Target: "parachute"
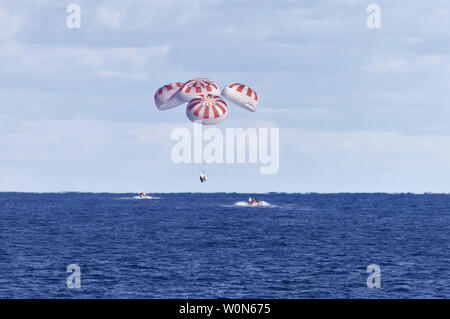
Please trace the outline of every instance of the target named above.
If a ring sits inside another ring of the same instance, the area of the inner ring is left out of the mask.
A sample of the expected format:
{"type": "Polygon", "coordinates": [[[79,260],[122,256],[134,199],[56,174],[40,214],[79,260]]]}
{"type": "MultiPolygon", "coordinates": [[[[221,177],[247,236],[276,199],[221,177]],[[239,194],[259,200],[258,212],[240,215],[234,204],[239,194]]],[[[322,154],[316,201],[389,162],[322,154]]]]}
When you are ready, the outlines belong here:
{"type": "Polygon", "coordinates": [[[218,85],[212,80],[205,78],[195,78],[184,83],[178,82],[173,82],[158,89],[154,96],[156,108],[161,111],[173,108],[181,105],[187,102],[186,113],[188,119],[194,122],[199,122],[205,125],[213,125],[222,123],[227,119],[228,113],[228,105],[222,97],[241,107],[250,111],[255,112],[258,104],[258,96],[255,91],[248,86],[235,82],[228,84],[221,92],[218,85]]]}
{"type": "Polygon", "coordinates": [[[241,107],[250,111],[255,112],[258,104],[258,97],[256,92],[249,87],[240,83],[231,83],[226,86],[222,91],[222,96],[237,105],[241,107]]]}
{"type": "Polygon", "coordinates": [[[227,105],[225,101],[219,96],[211,95],[205,96],[200,96],[191,100],[188,104],[186,110],[187,115],[190,120],[194,122],[196,121],[204,124],[209,125],[218,124],[224,121],[227,117],[227,105]]]}
{"type": "Polygon", "coordinates": [[[184,101],[178,99],[175,95],[178,91],[183,85],[179,82],[175,82],[166,85],[158,89],[154,97],[156,106],[160,110],[166,110],[180,105],[184,103],[184,101]]]}
{"type": "Polygon", "coordinates": [[[220,90],[216,83],[208,79],[202,78],[199,78],[188,81],[179,89],[177,96],[180,100],[187,102],[201,95],[220,95],[220,90]]]}

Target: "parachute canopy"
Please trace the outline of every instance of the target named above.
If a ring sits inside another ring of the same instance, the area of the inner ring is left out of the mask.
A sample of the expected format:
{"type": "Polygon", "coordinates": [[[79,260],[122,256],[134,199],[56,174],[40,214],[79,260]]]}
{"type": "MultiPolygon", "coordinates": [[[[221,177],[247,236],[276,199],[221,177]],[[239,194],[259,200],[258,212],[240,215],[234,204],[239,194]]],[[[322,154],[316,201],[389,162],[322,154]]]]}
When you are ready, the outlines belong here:
{"type": "Polygon", "coordinates": [[[184,84],[178,92],[178,99],[188,102],[194,98],[200,95],[205,95],[205,96],[209,94],[214,95],[220,95],[220,90],[216,83],[208,79],[202,78],[198,78],[189,81],[184,84]]]}
{"type": "Polygon", "coordinates": [[[258,104],[258,97],[256,92],[249,87],[245,85],[238,83],[231,83],[226,86],[222,91],[222,96],[237,105],[241,107],[250,111],[255,112],[258,104]]]}
{"type": "Polygon", "coordinates": [[[184,101],[179,100],[175,95],[178,91],[183,85],[178,82],[173,82],[162,87],[157,90],[154,97],[156,106],[160,110],[166,110],[180,105],[184,103],[184,101]]]}
{"type": "Polygon", "coordinates": [[[198,97],[193,99],[188,103],[186,111],[188,117],[192,122],[197,121],[203,124],[209,125],[218,124],[224,121],[227,117],[227,105],[225,101],[219,96],[214,95],[210,95],[204,96],[202,95],[198,97]]]}

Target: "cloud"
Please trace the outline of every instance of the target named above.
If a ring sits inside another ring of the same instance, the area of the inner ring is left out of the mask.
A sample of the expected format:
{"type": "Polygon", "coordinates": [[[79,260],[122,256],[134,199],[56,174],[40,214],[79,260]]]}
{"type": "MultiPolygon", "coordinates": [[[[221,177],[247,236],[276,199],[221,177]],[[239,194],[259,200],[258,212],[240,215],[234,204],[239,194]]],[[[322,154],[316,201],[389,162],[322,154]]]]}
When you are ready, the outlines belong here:
{"type": "Polygon", "coordinates": [[[100,24],[102,24],[110,28],[116,29],[121,27],[123,22],[123,19],[124,11],[113,8],[102,6],[101,6],[99,10],[97,18],[100,24]]]}
{"type": "Polygon", "coordinates": [[[369,72],[385,73],[389,73],[398,74],[405,73],[408,69],[408,65],[406,60],[401,58],[391,57],[384,57],[379,55],[377,56],[373,56],[368,66],[364,67],[365,70],[369,72]]]}
{"type": "Polygon", "coordinates": [[[81,69],[84,71],[101,68],[126,68],[135,70],[144,69],[155,59],[165,59],[170,49],[168,46],[142,47],[100,48],[70,48],[60,47],[60,48],[36,46],[29,46],[12,42],[4,44],[0,46],[2,50],[0,54],[1,63],[4,68],[2,73],[6,70],[16,73],[25,72],[39,72],[40,74],[70,72],[76,72],[81,69]]]}
{"type": "Polygon", "coordinates": [[[99,77],[110,78],[122,78],[134,80],[143,80],[147,79],[147,74],[145,73],[132,73],[120,72],[116,71],[106,70],[99,70],[97,74],[99,77]]]}
{"type": "MultiPolygon", "coordinates": [[[[102,121],[80,120],[57,121],[51,120],[39,121],[16,121],[15,128],[0,134],[0,144],[9,151],[2,153],[2,168],[0,172],[0,189],[5,190],[17,190],[26,191],[39,190],[43,191],[86,190],[98,191],[107,190],[132,190],[149,184],[144,180],[153,179],[159,170],[158,165],[163,162],[168,160],[170,155],[166,141],[166,137],[161,136],[161,125],[150,126],[144,123],[130,122],[114,123],[102,121]],[[136,138],[136,131],[146,130],[162,138],[150,140],[136,138]]],[[[0,117],[0,124],[4,123],[4,118],[0,117]]]]}
{"type": "Polygon", "coordinates": [[[20,31],[22,27],[23,21],[23,16],[17,13],[13,13],[2,7],[0,2],[0,41],[4,41],[12,38],[16,36],[20,31]]]}
{"type": "Polygon", "coordinates": [[[282,149],[286,151],[280,155],[280,171],[284,167],[293,167],[285,161],[296,158],[299,171],[292,174],[303,181],[298,183],[297,189],[301,191],[316,190],[331,192],[349,191],[354,192],[391,192],[402,191],[421,192],[432,191],[448,192],[443,176],[450,177],[446,162],[450,156],[450,137],[433,135],[409,135],[387,132],[375,132],[367,131],[353,132],[319,131],[292,129],[286,129],[281,132],[283,139],[282,149]]]}
{"type": "Polygon", "coordinates": [[[407,73],[412,74],[416,74],[420,72],[420,74],[434,72],[439,73],[443,71],[448,72],[450,65],[450,54],[426,53],[402,52],[400,57],[398,53],[394,54],[380,51],[376,51],[370,56],[370,60],[367,64],[363,66],[363,70],[368,73],[393,74],[395,75],[407,73]]]}
{"type": "MultiPolygon", "coordinates": [[[[180,124],[174,123],[151,124],[136,122],[115,122],[92,120],[75,120],[63,121],[43,120],[38,122],[20,121],[14,124],[15,128],[6,133],[0,135],[0,144],[9,151],[3,154],[0,175],[0,186],[3,190],[78,191],[105,191],[126,192],[143,189],[151,191],[204,191],[200,184],[192,183],[199,169],[196,164],[174,164],[170,159],[170,152],[175,142],[170,140],[170,132],[180,124]]],[[[259,165],[245,164],[212,164],[207,168],[210,178],[208,191],[243,191],[250,189],[257,191],[291,191],[306,192],[311,191],[334,192],[344,191],[369,192],[377,191],[446,192],[450,172],[447,170],[450,146],[450,137],[435,135],[408,135],[391,132],[358,131],[348,132],[303,129],[295,128],[290,129],[280,128],[280,171],[276,174],[267,176],[259,175],[259,165]],[[239,179],[239,184],[231,188],[230,176],[239,179]]],[[[274,123],[259,123],[266,126],[274,123]]],[[[185,123],[186,127],[191,128],[191,124],[185,123]]],[[[4,123],[4,118],[0,118],[0,123],[4,123]]]]}

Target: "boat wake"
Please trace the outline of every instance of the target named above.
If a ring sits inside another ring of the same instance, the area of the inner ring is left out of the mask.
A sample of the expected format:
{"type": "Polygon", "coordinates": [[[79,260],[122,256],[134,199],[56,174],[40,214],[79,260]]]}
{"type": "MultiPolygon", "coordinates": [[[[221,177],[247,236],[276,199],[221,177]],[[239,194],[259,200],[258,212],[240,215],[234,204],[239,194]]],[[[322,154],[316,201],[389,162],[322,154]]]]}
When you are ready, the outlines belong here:
{"type": "Polygon", "coordinates": [[[249,205],[249,203],[245,201],[239,201],[235,203],[234,206],[249,207],[258,207],[265,206],[263,207],[273,206],[271,207],[276,206],[264,201],[260,201],[259,200],[258,205],[249,205]]]}
{"type": "Polygon", "coordinates": [[[147,196],[142,197],[138,196],[134,196],[133,199],[145,200],[148,199],[159,199],[159,197],[155,197],[147,196]]]}
{"type": "Polygon", "coordinates": [[[151,200],[160,199],[160,197],[156,197],[148,196],[143,197],[137,196],[133,196],[135,197],[121,197],[118,199],[125,200],[151,200]]]}

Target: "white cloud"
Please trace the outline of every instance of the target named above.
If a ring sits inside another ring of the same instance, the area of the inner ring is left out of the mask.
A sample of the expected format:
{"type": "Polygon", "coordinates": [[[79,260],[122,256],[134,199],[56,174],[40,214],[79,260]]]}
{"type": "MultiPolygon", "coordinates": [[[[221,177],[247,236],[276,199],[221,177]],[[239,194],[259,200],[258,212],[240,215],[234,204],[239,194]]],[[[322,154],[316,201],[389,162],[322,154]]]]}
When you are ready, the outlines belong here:
{"type": "Polygon", "coordinates": [[[51,76],[58,78],[66,76],[72,76],[81,72],[90,75],[113,76],[128,75],[128,77],[142,79],[143,74],[142,70],[147,70],[150,65],[156,61],[165,61],[171,47],[166,46],[144,47],[97,48],[83,48],[47,47],[27,45],[11,42],[0,45],[0,63],[3,75],[7,72],[17,75],[24,75],[39,76],[48,78],[51,76]]]}
{"type": "Polygon", "coordinates": [[[102,24],[110,28],[117,29],[121,27],[123,22],[123,19],[124,11],[115,8],[103,6],[101,6],[99,10],[97,18],[100,24],[102,24]]]}
{"type": "Polygon", "coordinates": [[[368,65],[364,66],[364,70],[369,73],[385,73],[400,74],[406,72],[408,69],[408,63],[406,59],[397,57],[388,56],[380,54],[375,54],[377,55],[372,56],[370,61],[368,65]]]}
{"type": "Polygon", "coordinates": [[[21,29],[23,22],[23,16],[20,14],[12,13],[8,11],[4,8],[3,9],[0,2],[0,41],[4,41],[12,38],[18,34],[21,29]]]}
{"type": "Polygon", "coordinates": [[[402,75],[406,74],[416,76],[417,78],[409,77],[410,82],[414,79],[423,81],[425,77],[425,74],[434,74],[434,79],[430,78],[438,84],[442,84],[442,78],[446,77],[447,73],[450,69],[450,54],[434,53],[428,53],[408,52],[396,53],[377,51],[370,56],[369,60],[362,68],[367,74],[383,75],[402,75]]]}
{"type": "Polygon", "coordinates": [[[445,6],[449,4],[446,2],[436,7],[427,7],[427,10],[423,10],[420,14],[421,19],[416,23],[419,25],[421,33],[429,37],[432,36],[441,36],[448,37],[450,34],[450,9],[445,6]]]}
{"type": "Polygon", "coordinates": [[[143,80],[147,79],[147,74],[142,72],[139,73],[135,72],[121,72],[109,70],[99,70],[97,74],[99,77],[108,78],[123,78],[133,80],[143,80]]]}
{"type": "Polygon", "coordinates": [[[450,136],[426,135],[408,135],[386,132],[372,132],[368,131],[350,132],[317,131],[293,129],[284,129],[281,133],[284,143],[281,148],[286,151],[280,158],[280,171],[285,166],[292,167],[294,157],[302,180],[308,186],[296,188],[302,191],[314,190],[329,192],[351,191],[356,192],[400,192],[404,191],[419,192],[433,191],[440,192],[449,192],[445,180],[449,180],[448,160],[450,156],[450,136]]]}
{"type": "MultiPolygon", "coordinates": [[[[42,191],[62,191],[66,190],[131,192],[143,189],[151,191],[204,191],[199,184],[195,183],[198,165],[176,165],[170,161],[171,148],[176,143],[170,140],[170,132],[180,124],[172,123],[151,124],[136,122],[117,122],[82,120],[61,121],[43,120],[38,122],[20,121],[14,124],[15,128],[0,136],[0,145],[9,151],[2,153],[0,176],[0,186],[1,190],[42,191]]],[[[257,165],[244,166],[235,164],[211,165],[208,169],[211,179],[208,191],[244,191],[249,188],[255,191],[324,192],[357,191],[420,192],[430,191],[447,192],[449,179],[448,162],[450,155],[450,137],[434,135],[408,135],[389,132],[374,132],[368,131],[348,132],[289,129],[282,128],[280,132],[280,172],[270,176],[259,176],[257,165]],[[235,185],[231,176],[239,177],[239,185],[235,185]]],[[[265,127],[274,123],[259,123],[265,127]]],[[[0,118],[0,123],[4,123],[5,118],[0,118]]],[[[186,128],[192,126],[186,121],[186,128]]]]}
{"type": "MultiPolygon", "coordinates": [[[[2,153],[0,175],[0,190],[43,191],[85,190],[100,191],[104,190],[117,191],[133,191],[134,187],[149,186],[148,180],[154,178],[161,170],[156,164],[168,159],[170,154],[166,140],[161,134],[161,125],[149,125],[145,123],[131,122],[114,123],[103,121],[77,120],[63,121],[44,120],[40,121],[16,121],[15,128],[0,134],[0,144],[3,150],[7,150],[2,153]],[[162,139],[144,140],[136,138],[136,131],[145,130],[162,139]]],[[[0,116],[0,124],[4,122],[0,116]]]]}

